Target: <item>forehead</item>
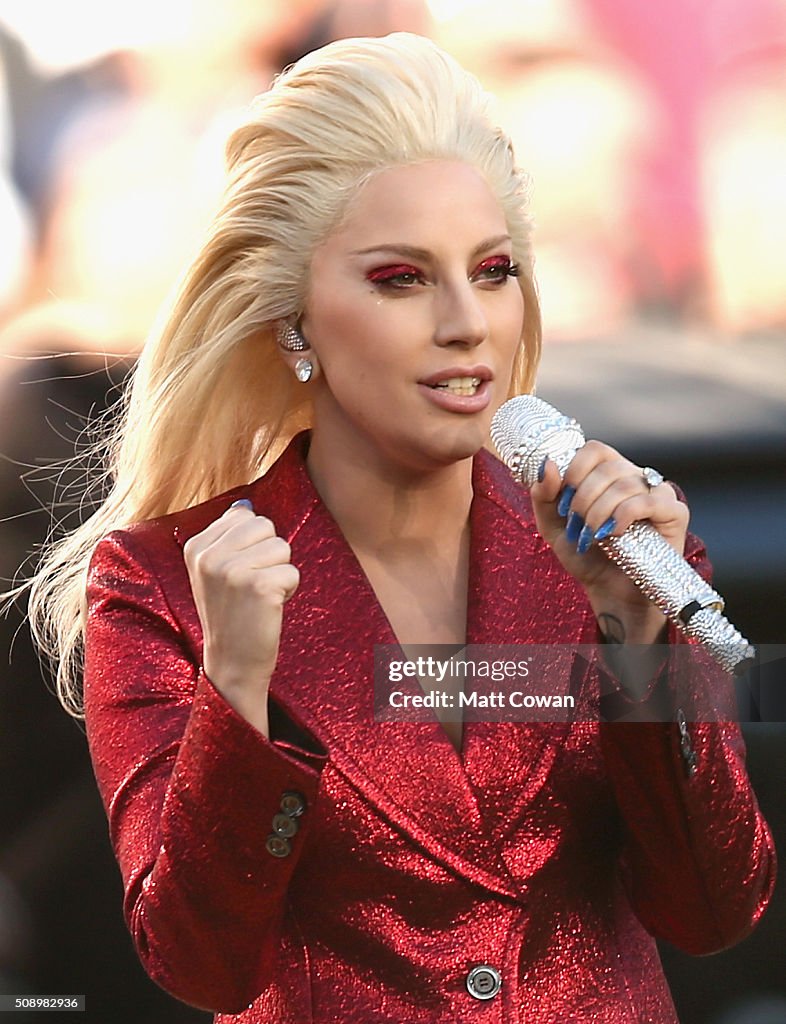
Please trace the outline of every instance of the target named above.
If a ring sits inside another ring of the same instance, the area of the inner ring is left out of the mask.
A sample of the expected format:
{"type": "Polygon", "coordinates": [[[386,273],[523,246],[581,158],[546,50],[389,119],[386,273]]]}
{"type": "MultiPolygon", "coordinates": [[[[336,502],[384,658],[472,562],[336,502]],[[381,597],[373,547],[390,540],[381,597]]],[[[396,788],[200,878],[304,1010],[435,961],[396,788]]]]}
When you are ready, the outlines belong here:
{"type": "Polygon", "coordinates": [[[465,163],[456,161],[431,161],[422,163],[388,168],[378,172],[365,182],[351,202],[334,239],[337,244],[351,246],[360,243],[363,247],[396,241],[433,248],[436,239],[446,242],[473,239],[474,245],[480,237],[504,233],[506,229],[504,213],[485,179],[477,169],[465,163]]]}

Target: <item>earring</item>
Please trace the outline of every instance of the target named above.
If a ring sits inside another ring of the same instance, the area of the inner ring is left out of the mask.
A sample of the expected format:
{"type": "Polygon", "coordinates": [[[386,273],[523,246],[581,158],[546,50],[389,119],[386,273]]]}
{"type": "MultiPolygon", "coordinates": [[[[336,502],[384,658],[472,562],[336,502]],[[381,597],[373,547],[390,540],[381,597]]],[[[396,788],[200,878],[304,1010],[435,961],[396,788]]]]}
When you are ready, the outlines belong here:
{"type": "Polygon", "coordinates": [[[299,331],[285,321],[279,320],[276,326],[276,338],[279,345],[283,350],[295,352],[303,351],[309,348],[309,344],[299,331]]]}
{"type": "Polygon", "coordinates": [[[298,380],[302,383],[306,383],[311,379],[314,368],[312,362],[305,358],[301,358],[296,362],[294,371],[298,380]]]}

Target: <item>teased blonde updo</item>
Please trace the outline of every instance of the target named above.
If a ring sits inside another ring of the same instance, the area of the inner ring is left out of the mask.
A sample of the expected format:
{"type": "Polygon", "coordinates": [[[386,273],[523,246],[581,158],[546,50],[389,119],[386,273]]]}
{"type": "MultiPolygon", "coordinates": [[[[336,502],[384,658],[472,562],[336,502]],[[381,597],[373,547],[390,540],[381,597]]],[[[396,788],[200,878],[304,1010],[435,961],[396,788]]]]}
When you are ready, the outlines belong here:
{"type": "Polygon", "coordinates": [[[224,202],[160,329],[145,345],[123,400],[120,419],[87,456],[91,466],[98,455],[107,473],[110,494],[86,524],[52,546],[31,583],[30,614],[35,638],[57,667],[58,692],[67,709],[80,714],[79,678],[87,564],[96,542],[110,530],[192,505],[257,477],[294,433],[310,422],[310,408],[276,351],[273,322],[302,313],[313,251],[340,221],[359,185],[380,169],[432,159],[462,160],[482,172],[504,212],[521,276],[516,279],[525,301],[525,327],[511,382],[511,394],[531,390],[540,348],[540,317],[532,275],[530,224],[526,212],[526,178],[516,167],[509,139],[493,120],[490,98],[475,79],[427,38],[399,32],[386,37],[339,40],[311,53],[278,76],[271,89],[256,100],[246,123],[232,134],[227,149],[229,179],[224,202]]]}

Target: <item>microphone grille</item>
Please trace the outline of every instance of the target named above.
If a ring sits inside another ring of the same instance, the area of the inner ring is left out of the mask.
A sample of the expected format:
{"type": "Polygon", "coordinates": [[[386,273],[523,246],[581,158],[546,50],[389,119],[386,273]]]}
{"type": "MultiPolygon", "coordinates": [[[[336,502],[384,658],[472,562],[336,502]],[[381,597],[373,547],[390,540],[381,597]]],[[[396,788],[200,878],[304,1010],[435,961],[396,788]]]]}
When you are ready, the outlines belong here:
{"type": "Polygon", "coordinates": [[[563,415],[551,405],[533,395],[515,396],[503,404],[496,413],[491,423],[491,438],[501,458],[510,469],[515,477],[528,486],[536,482],[539,468],[545,457],[552,459],[563,475],[577,450],[584,445],[585,439],[580,426],[575,420],[563,415]]]}

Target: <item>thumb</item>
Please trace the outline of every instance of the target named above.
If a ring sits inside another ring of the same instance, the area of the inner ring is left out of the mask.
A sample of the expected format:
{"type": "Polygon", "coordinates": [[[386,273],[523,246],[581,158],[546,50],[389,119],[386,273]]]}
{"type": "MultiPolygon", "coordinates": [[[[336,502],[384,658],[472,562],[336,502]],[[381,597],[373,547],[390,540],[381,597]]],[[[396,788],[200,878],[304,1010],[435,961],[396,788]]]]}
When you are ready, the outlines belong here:
{"type": "Polygon", "coordinates": [[[559,496],[562,490],[562,480],[556,465],[552,460],[546,459],[540,468],[539,475],[540,479],[530,489],[530,495],[539,532],[551,546],[559,534],[564,529],[565,521],[558,511],[557,505],[559,496]]]}

